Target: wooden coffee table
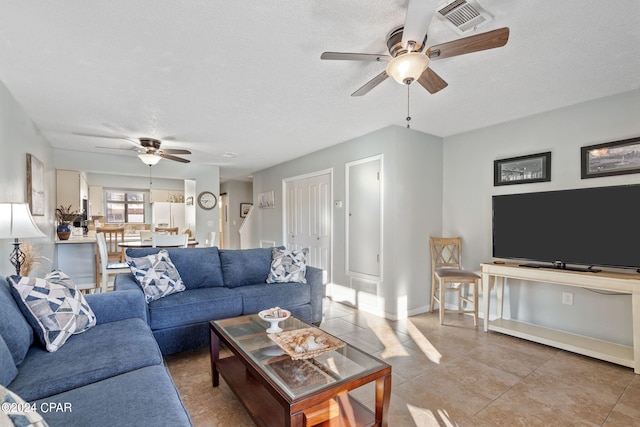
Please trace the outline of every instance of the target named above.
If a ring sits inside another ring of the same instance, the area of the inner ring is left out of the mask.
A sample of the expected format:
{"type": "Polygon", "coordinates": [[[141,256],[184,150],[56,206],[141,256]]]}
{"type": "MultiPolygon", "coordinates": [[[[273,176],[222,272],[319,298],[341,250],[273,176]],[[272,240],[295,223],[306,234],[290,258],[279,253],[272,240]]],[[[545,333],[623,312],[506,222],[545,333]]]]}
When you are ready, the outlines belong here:
{"type": "MultiPolygon", "coordinates": [[[[342,347],[305,360],[293,360],[287,355],[267,336],[266,329],[269,325],[255,314],[210,322],[212,383],[214,387],[219,386],[219,374],[243,404],[256,424],[260,426],[291,426],[295,427],[328,426],[387,426],[388,412],[391,390],[391,366],[384,362],[348,344],[342,347]],[[370,382],[375,382],[375,413],[347,393],[370,382]],[[234,356],[223,358],[219,357],[221,342],[230,349],[234,356]]],[[[312,326],[292,316],[279,324],[285,332],[312,326]]]]}

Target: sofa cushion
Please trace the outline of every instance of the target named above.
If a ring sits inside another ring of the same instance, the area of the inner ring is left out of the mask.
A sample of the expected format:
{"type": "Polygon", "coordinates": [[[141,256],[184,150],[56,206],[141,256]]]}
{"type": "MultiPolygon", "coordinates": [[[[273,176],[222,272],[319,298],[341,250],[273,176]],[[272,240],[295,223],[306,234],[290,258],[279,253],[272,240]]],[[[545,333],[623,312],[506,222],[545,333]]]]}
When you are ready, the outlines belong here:
{"type": "MultiPolygon", "coordinates": [[[[212,247],[208,248],[166,248],[173,263],[180,274],[186,288],[189,289],[218,286],[223,286],[223,280],[220,265],[220,260],[217,247],[212,247]],[[195,264],[199,268],[192,268],[195,264]]],[[[130,248],[126,250],[126,255],[134,258],[156,253],[161,249],[157,248],[130,248]]]]}
{"type": "Polygon", "coordinates": [[[35,402],[37,407],[61,404],[62,409],[67,402],[72,411],[48,411],[42,415],[51,426],[79,427],[126,426],[147,427],[166,426],[179,427],[192,425],[186,410],[166,368],[162,366],[151,366],[116,376],[35,402]]]}
{"type": "Polygon", "coordinates": [[[184,291],[186,288],[175,266],[172,262],[168,253],[164,248],[157,253],[138,258],[134,258],[127,256],[126,259],[135,278],[142,288],[147,303],[164,297],[171,294],[184,291]]]}
{"type": "Polygon", "coordinates": [[[22,314],[15,300],[11,294],[10,287],[8,283],[5,279],[0,277],[0,334],[4,339],[7,346],[10,351],[16,366],[19,366],[27,353],[34,339],[32,328],[22,314]]]}
{"type": "MultiPolygon", "coordinates": [[[[24,360],[16,378],[8,387],[27,401],[40,399],[142,367],[162,364],[162,356],[150,329],[142,319],[132,318],[98,325],[82,334],[72,336],[63,347],[52,354],[37,346],[32,346],[24,360]]],[[[108,401],[97,397],[103,404],[108,401]]]]}
{"type": "Polygon", "coordinates": [[[242,313],[242,298],[236,291],[223,287],[193,289],[173,295],[171,297],[154,301],[149,304],[149,323],[153,330],[208,321],[222,318],[238,316],[242,313]]]}
{"type": "Polygon", "coordinates": [[[8,385],[17,375],[18,371],[10,351],[1,335],[0,337],[0,385],[8,385]]]}
{"type": "Polygon", "coordinates": [[[255,249],[233,250],[219,250],[224,282],[227,287],[232,288],[260,283],[265,283],[271,266],[272,258],[272,252],[271,248],[253,248],[255,249]]]}
{"type": "Polygon", "coordinates": [[[257,313],[262,310],[278,306],[285,308],[310,303],[310,287],[308,284],[294,283],[279,283],[270,285],[262,284],[257,284],[239,287],[234,290],[242,295],[243,307],[243,314],[250,314],[257,313]]]}
{"type": "Polygon", "coordinates": [[[54,352],[63,346],[71,335],[81,333],[94,326],[96,322],[96,318],[81,292],[66,274],[60,271],[54,271],[46,275],[44,279],[16,276],[9,277],[12,293],[24,316],[37,334],[41,342],[49,352],[54,352]]]}
{"type": "Polygon", "coordinates": [[[307,257],[310,249],[306,248],[299,250],[289,250],[282,248],[272,248],[272,261],[269,274],[266,283],[285,283],[290,282],[307,283],[305,278],[307,257]]]}
{"type": "Polygon", "coordinates": [[[21,398],[11,391],[1,386],[0,387],[0,417],[0,426],[7,427],[11,426],[20,427],[47,427],[48,425],[43,419],[37,410],[39,408],[32,402],[26,402],[21,398]]]}

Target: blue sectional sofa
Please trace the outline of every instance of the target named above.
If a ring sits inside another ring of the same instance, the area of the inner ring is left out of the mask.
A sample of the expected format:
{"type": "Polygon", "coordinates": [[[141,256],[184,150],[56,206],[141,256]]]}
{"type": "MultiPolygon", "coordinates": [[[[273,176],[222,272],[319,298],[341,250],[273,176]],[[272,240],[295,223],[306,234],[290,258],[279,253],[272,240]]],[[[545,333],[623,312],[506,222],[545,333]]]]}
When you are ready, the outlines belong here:
{"type": "Polygon", "coordinates": [[[144,299],[135,293],[125,292],[86,295],[86,300],[96,317],[96,325],[82,333],[71,336],[66,343],[55,352],[49,352],[36,342],[34,331],[22,314],[4,278],[0,278],[0,383],[37,409],[49,426],[120,426],[129,425],[154,427],[159,425],[190,426],[191,422],[168,372],[164,365],[161,352],[147,323],[147,308],[144,299]]]}
{"type": "MultiPolygon", "coordinates": [[[[310,323],[320,324],[323,314],[323,300],[325,296],[325,283],[323,270],[306,266],[306,283],[265,283],[271,268],[272,248],[262,248],[238,250],[220,250],[215,247],[205,248],[167,248],[170,257],[187,289],[150,302],[147,307],[147,320],[162,352],[166,355],[208,345],[209,341],[208,321],[253,313],[276,306],[289,310],[298,317],[310,323]]],[[[142,300],[142,290],[131,273],[117,275],[114,286],[116,293],[137,293],[142,300]]],[[[138,258],[157,253],[160,249],[154,248],[134,249],[130,248],[126,250],[127,257],[138,258]]]]}

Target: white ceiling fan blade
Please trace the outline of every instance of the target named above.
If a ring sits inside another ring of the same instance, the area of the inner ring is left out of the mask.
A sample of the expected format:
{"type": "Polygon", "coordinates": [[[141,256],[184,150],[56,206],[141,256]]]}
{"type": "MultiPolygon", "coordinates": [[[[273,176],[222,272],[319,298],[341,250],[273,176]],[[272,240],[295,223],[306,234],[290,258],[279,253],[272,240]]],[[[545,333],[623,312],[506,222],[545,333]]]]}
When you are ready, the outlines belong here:
{"type": "Polygon", "coordinates": [[[422,44],[432,19],[436,11],[438,2],[435,0],[410,0],[407,11],[404,27],[402,41],[403,47],[407,47],[408,41],[414,41],[423,48],[422,44]]]}

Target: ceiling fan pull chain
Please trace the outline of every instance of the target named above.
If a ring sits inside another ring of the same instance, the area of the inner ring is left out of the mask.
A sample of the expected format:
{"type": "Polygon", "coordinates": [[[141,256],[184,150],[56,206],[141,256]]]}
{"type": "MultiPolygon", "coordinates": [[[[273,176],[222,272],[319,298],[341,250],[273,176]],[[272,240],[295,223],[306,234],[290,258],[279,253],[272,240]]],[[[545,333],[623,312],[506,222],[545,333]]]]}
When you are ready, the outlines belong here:
{"type": "Polygon", "coordinates": [[[151,169],[152,165],[149,165],[149,172],[150,188],[151,190],[152,184],[152,180],[151,169]]]}
{"type": "Polygon", "coordinates": [[[406,119],[407,123],[407,129],[410,129],[410,119],[411,121],[410,112],[410,105],[409,100],[410,102],[410,95],[409,97],[410,91],[410,84],[408,83],[406,83],[407,89],[407,115],[406,119]]]}

